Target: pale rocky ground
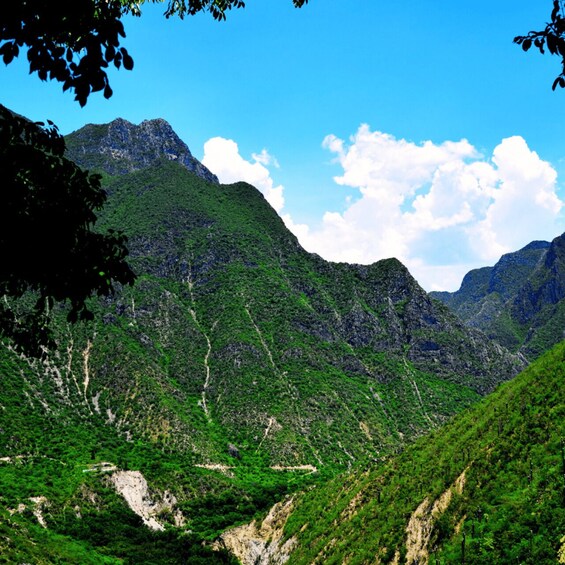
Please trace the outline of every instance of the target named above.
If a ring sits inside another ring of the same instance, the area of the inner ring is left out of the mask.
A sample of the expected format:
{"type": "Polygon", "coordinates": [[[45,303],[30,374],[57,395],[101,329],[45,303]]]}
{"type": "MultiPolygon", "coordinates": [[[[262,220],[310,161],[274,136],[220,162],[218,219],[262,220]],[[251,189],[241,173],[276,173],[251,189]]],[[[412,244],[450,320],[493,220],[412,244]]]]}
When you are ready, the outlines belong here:
{"type": "Polygon", "coordinates": [[[117,471],[111,474],[109,479],[118,493],[123,496],[129,506],[134,513],[141,517],[145,525],[151,529],[160,531],[164,530],[164,525],[157,518],[161,512],[169,512],[173,513],[175,525],[182,528],[184,522],[184,518],[178,509],[175,513],[174,508],[177,501],[173,494],[166,491],[161,495],[157,493],[150,493],[147,482],[140,471],[117,471]]]}
{"type": "Polygon", "coordinates": [[[283,531],[286,522],[294,507],[294,498],[291,497],[273,506],[264,520],[259,525],[254,521],[248,524],[228,530],[221,535],[219,541],[214,544],[215,549],[226,548],[231,552],[241,561],[242,565],[281,565],[287,562],[290,554],[296,543],[295,539],[291,538],[282,543],[283,531]]]}

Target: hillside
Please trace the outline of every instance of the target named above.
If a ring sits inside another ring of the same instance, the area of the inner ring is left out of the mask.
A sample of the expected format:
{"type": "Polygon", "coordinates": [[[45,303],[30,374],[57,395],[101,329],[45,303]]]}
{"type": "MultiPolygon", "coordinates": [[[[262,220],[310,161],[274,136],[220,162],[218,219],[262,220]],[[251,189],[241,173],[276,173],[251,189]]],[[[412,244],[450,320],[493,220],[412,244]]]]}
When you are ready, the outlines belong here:
{"type": "Polygon", "coordinates": [[[338,477],[327,484],[314,487],[304,494],[290,498],[278,509],[276,528],[266,539],[260,535],[264,527],[249,527],[227,532],[219,545],[238,549],[242,562],[268,564],[286,556],[291,564],[438,563],[520,563],[537,564],[565,562],[565,454],[563,440],[565,433],[565,343],[562,343],[536,361],[514,380],[503,385],[492,394],[439,430],[377,467],[371,466],[338,477]]]}
{"type": "Polygon", "coordinates": [[[442,292],[433,292],[429,294],[446,304],[470,327],[478,328],[510,350],[519,351],[529,358],[535,358],[562,339],[565,325],[565,267],[565,234],[555,238],[552,242],[534,241],[519,251],[504,255],[494,267],[486,267],[469,272],[464,278],[460,289],[454,293],[442,292]]]}
{"type": "Polygon", "coordinates": [[[214,539],[225,527],[247,521],[286,494],[366,460],[379,460],[441,424],[517,373],[525,362],[461,323],[443,304],[430,299],[400,262],[390,259],[368,266],[329,263],[304,251],[260,193],[248,184],[219,185],[193,158],[187,148],[161,119],[145,122],[138,127],[121,120],[105,126],[88,126],[68,138],[69,152],[82,163],[101,171],[109,198],[99,225],[125,231],[138,282],[107,299],[92,302],[96,322],[68,326],[62,306],[52,314],[58,347],[36,361],[21,356],[2,343],[0,364],[3,386],[0,395],[0,479],[5,535],[1,552],[16,560],[37,562],[38,547],[54,552],[47,561],[67,562],[68,552],[83,552],[93,562],[143,561],[140,556],[174,562],[178,552],[209,559],[229,559],[226,554],[212,554],[200,542],[214,539]]]}

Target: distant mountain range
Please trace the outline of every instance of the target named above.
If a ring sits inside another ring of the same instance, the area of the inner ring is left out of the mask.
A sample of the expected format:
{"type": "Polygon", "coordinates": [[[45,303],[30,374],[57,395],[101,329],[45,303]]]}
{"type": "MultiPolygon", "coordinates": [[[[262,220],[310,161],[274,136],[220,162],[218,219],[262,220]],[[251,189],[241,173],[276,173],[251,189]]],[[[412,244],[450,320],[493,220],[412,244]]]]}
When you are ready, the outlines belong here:
{"type": "Polygon", "coordinates": [[[62,563],[177,562],[181,555],[190,563],[233,562],[226,551],[213,552],[209,545],[226,527],[247,522],[289,493],[308,488],[358,465],[378,465],[417,438],[441,426],[525,367],[523,355],[511,353],[476,329],[467,327],[447,306],[429,296],[395,258],[366,266],[331,263],[305,251],[257,189],[245,183],[222,185],[192,154],[164,120],[149,120],[137,126],[120,119],[109,124],[87,126],[67,137],[68,155],[84,166],[101,172],[109,198],[98,225],[125,231],[137,282],[106,299],[91,301],[96,321],[69,326],[61,306],[52,315],[58,346],[38,361],[19,356],[5,343],[0,350],[0,439],[0,553],[13,562],[62,563]]]}
{"type": "Polygon", "coordinates": [[[471,271],[464,277],[461,287],[456,293],[433,292],[429,294],[446,304],[470,327],[481,329],[491,338],[513,351],[518,351],[533,359],[565,337],[565,247],[565,234],[556,238],[551,242],[535,241],[518,251],[504,255],[493,267],[486,267],[471,271]]]}

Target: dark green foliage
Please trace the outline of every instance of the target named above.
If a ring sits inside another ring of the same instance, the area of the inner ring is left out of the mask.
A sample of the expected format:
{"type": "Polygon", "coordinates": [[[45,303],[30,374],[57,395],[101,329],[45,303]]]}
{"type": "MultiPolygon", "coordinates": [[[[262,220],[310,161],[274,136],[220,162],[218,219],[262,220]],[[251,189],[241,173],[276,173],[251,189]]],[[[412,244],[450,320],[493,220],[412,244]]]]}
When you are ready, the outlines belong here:
{"type": "Polygon", "coordinates": [[[118,231],[95,232],[93,228],[97,213],[105,203],[106,195],[100,184],[100,177],[83,172],[75,163],[64,157],[65,143],[52,123],[47,127],[32,123],[0,106],[0,175],[3,180],[3,194],[0,212],[0,250],[3,258],[0,267],[0,296],[7,298],[20,298],[28,291],[35,293],[35,307],[18,311],[18,306],[3,300],[0,306],[0,335],[7,336],[28,353],[37,355],[40,347],[49,342],[48,318],[54,302],[68,300],[70,304],[69,321],[93,316],[84,303],[91,294],[106,295],[112,291],[114,281],[124,284],[133,282],[133,273],[125,261],[126,249],[124,236],[118,231]]]}
{"type": "MultiPolygon", "coordinates": [[[[30,64],[30,73],[36,72],[41,80],[55,80],[63,84],[63,89],[74,91],[76,100],[84,107],[91,92],[103,91],[104,98],[110,98],[113,94],[106,70],[110,65],[132,71],[134,63],[126,48],[120,44],[125,35],[122,19],[126,14],[141,15],[140,6],[143,2],[131,2],[124,0],[76,0],[71,3],[47,3],[37,0],[11,2],[10,9],[4,11],[0,26],[0,53],[6,66],[20,55],[20,50],[27,49],[27,58],[30,64]]],[[[233,8],[244,8],[244,2],[240,0],[170,0],[165,13],[167,17],[177,14],[182,18],[186,15],[194,15],[200,12],[209,12],[216,21],[225,19],[227,11],[233,8]]],[[[292,0],[295,7],[302,7],[308,0],[292,0]]]]}
{"type": "Polygon", "coordinates": [[[0,30],[0,53],[5,64],[11,63],[13,59],[19,56],[21,48],[27,48],[27,58],[30,64],[30,72],[37,72],[41,80],[55,80],[63,83],[63,90],[74,89],[76,100],[84,107],[90,92],[103,91],[105,98],[109,98],[112,94],[105,68],[110,64],[129,70],[133,69],[133,61],[125,48],[120,46],[120,41],[125,35],[121,18],[129,9],[129,4],[120,0],[99,1],[95,0],[78,0],[67,5],[62,3],[48,4],[38,1],[16,2],[11,5],[11,9],[3,14],[0,30]]]}

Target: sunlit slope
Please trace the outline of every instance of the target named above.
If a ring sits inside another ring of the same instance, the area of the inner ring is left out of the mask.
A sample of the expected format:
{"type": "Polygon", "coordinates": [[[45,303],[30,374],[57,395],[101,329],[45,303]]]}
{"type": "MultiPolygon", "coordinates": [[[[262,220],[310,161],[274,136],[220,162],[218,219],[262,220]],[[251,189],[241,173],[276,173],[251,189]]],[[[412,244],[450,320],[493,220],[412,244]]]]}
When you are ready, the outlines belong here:
{"type": "MultiPolygon", "coordinates": [[[[130,388],[144,385],[144,377],[132,384],[128,367],[148,367],[164,392],[154,405],[156,413],[165,414],[170,430],[153,431],[160,441],[184,444],[208,459],[221,458],[227,440],[243,451],[262,452],[273,464],[345,464],[365,456],[373,456],[431,428],[517,372],[521,362],[487,341],[480,333],[469,331],[440,305],[431,301],[402,265],[393,258],[368,267],[329,263],[305,252],[257,190],[247,184],[219,185],[203,181],[174,163],[162,162],[157,166],[128,175],[110,178],[107,185],[111,195],[103,223],[126,230],[139,283],[105,304],[91,349],[92,395],[106,382],[122,382],[130,388]],[[206,438],[215,426],[223,441],[217,446],[206,438]]],[[[152,409],[139,394],[135,398],[127,420],[141,432],[152,409]]],[[[100,394],[101,407],[112,395],[100,394]]]]}
{"type": "Polygon", "coordinates": [[[565,344],[560,344],[543,356],[516,378],[439,430],[422,439],[382,466],[338,477],[327,485],[313,489],[301,499],[286,525],[286,538],[295,537],[297,546],[290,558],[291,563],[424,563],[512,563],[555,563],[565,543],[565,459],[563,439],[565,432],[565,344]]]}

